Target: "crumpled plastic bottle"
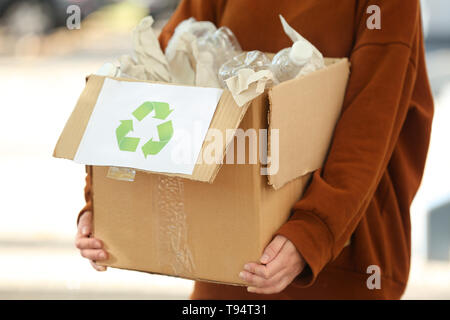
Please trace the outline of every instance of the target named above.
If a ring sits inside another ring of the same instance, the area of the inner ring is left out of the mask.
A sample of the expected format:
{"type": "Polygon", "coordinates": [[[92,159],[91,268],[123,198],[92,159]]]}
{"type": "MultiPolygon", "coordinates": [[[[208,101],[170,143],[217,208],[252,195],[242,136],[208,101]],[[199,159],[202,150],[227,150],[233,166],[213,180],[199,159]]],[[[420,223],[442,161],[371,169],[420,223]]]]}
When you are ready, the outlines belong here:
{"type": "Polygon", "coordinates": [[[196,21],[195,18],[191,18],[187,20],[191,22],[190,23],[186,31],[191,33],[198,38],[204,37],[208,34],[215,32],[217,29],[215,25],[212,22],[208,21],[196,21]]]}
{"type": "Polygon", "coordinates": [[[220,87],[218,76],[218,71],[222,64],[238,54],[242,52],[241,46],[232,31],[226,27],[217,28],[214,24],[208,21],[197,21],[193,18],[189,18],[178,25],[166,49],[166,56],[171,67],[171,71],[174,77],[177,82],[190,85],[220,87]]]}
{"type": "Polygon", "coordinates": [[[231,30],[227,27],[221,27],[214,32],[206,33],[202,36],[197,39],[197,46],[199,51],[203,54],[208,54],[214,62],[213,65],[215,74],[217,74],[220,68],[223,64],[242,52],[242,49],[237,39],[231,30]]]}
{"type": "Polygon", "coordinates": [[[305,41],[299,40],[294,43],[292,47],[283,49],[274,56],[271,67],[275,77],[281,82],[282,82],[296,78],[307,65],[311,63],[311,60],[313,56],[313,48],[309,43],[305,41]]]}
{"type": "Polygon", "coordinates": [[[168,60],[172,59],[179,45],[180,38],[186,33],[190,33],[198,39],[216,31],[217,29],[215,25],[211,22],[207,21],[198,21],[192,17],[181,22],[176,28],[173,35],[170,40],[168,44],[165,52],[168,60]]]}
{"type": "Polygon", "coordinates": [[[219,76],[223,88],[226,88],[226,80],[236,75],[239,70],[244,69],[251,69],[256,72],[263,70],[271,70],[271,61],[263,52],[256,50],[248,52],[244,52],[234,57],[230,60],[223,64],[219,70],[219,76]]]}

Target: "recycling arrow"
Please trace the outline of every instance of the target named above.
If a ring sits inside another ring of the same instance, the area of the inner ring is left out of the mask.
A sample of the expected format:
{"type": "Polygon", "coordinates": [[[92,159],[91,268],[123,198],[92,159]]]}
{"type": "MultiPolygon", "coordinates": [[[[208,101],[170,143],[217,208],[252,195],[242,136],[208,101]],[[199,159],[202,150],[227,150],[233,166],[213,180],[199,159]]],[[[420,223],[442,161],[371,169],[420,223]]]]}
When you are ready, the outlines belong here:
{"type": "Polygon", "coordinates": [[[121,122],[120,126],[116,129],[116,136],[119,147],[120,150],[125,151],[135,152],[140,141],[140,138],[128,137],[126,137],[129,132],[133,131],[133,121],[131,120],[122,120],[119,122],[121,122]]]}
{"type": "Polygon", "coordinates": [[[167,121],[157,126],[158,133],[159,137],[159,141],[153,141],[153,137],[146,143],[142,146],[142,150],[146,159],[148,155],[155,155],[159,153],[168,142],[169,142],[173,135],[173,132],[172,121],[167,121]]]}
{"type": "MultiPolygon", "coordinates": [[[[173,136],[174,132],[171,119],[157,126],[159,141],[154,141],[153,138],[149,139],[141,148],[146,159],[148,155],[155,155],[159,153],[170,140],[173,136]]],[[[140,105],[137,109],[132,112],[132,115],[139,121],[141,121],[153,111],[155,112],[154,118],[164,120],[168,117],[173,110],[170,107],[168,103],[162,102],[155,102],[147,101],[140,105]]],[[[128,137],[127,136],[133,129],[133,120],[120,120],[121,124],[116,130],[116,136],[120,151],[126,151],[135,152],[140,142],[140,138],[128,137]]]]}
{"type": "Polygon", "coordinates": [[[159,119],[161,120],[165,120],[169,114],[173,111],[173,109],[171,110],[168,103],[162,102],[144,102],[141,106],[136,109],[132,114],[134,115],[136,119],[140,121],[145,118],[148,114],[155,110],[155,115],[153,118],[159,119]]]}

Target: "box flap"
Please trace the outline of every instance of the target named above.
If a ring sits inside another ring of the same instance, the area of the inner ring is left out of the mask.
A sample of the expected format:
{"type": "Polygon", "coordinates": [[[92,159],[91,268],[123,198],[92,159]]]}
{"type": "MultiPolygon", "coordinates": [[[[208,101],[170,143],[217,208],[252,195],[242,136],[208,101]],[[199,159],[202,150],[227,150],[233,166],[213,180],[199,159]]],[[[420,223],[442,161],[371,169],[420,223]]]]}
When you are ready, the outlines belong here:
{"type": "Polygon", "coordinates": [[[340,115],[349,75],[350,67],[347,59],[326,59],[327,67],[304,77],[284,82],[269,90],[270,107],[269,116],[269,133],[278,128],[279,142],[277,146],[269,145],[269,158],[275,152],[279,152],[279,164],[277,172],[269,173],[268,182],[277,190],[291,180],[304,175],[321,167],[328,151],[335,126],[340,115]]]}
{"type": "MultiPolygon", "coordinates": [[[[86,86],[79,99],[74,110],[66,124],[54,150],[53,157],[62,158],[73,160],[75,156],[102,88],[105,80],[105,76],[90,75],[88,79],[86,86]]],[[[219,130],[224,138],[222,154],[225,154],[225,151],[233,136],[225,133],[227,129],[236,130],[244,116],[250,103],[247,104],[242,107],[237,106],[230,92],[225,90],[220,99],[214,114],[209,128],[219,130]]],[[[165,175],[178,176],[194,180],[212,183],[221,165],[220,163],[205,163],[202,159],[203,152],[209,143],[204,140],[199,156],[194,168],[192,175],[182,174],[172,174],[160,173],[165,175]]],[[[116,80],[134,82],[158,83],[151,81],[144,81],[131,79],[107,77],[116,80]]],[[[159,83],[158,84],[173,86],[175,84],[159,83]]]]}
{"type": "Polygon", "coordinates": [[[73,160],[75,156],[84,133],[97,100],[104,82],[104,77],[96,76],[91,76],[86,78],[86,85],[80,97],[59,138],[54,150],[53,157],[62,158],[73,160]]]}

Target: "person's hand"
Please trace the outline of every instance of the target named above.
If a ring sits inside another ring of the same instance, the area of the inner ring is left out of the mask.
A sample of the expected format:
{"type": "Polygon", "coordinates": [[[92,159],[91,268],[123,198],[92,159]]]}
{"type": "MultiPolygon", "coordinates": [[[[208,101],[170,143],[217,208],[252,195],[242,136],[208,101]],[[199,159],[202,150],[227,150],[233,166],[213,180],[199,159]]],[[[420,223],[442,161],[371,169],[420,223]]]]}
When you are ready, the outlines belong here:
{"type": "Polygon", "coordinates": [[[96,264],[96,261],[100,261],[108,259],[108,253],[103,249],[103,243],[98,239],[91,237],[92,229],[92,212],[86,211],[80,216],[78,227],[78,231],[75,240],[75,245],[80,251],[81,255],[85,258],[89,259],[92,266],[98,271],[106,271],[107,267],[96,264]]]}
{"type": "Polygon", "coordinates": [[[283,236],[277,235],[265,249],[259,263],[252,262],[245,264],[244,269],[239,275],[243,280],[250,284],[247,289],[250,293],[271,294],[279,293],[285,289],[303,270],[306,264],[303,258],[290,240],[283,236]]]}

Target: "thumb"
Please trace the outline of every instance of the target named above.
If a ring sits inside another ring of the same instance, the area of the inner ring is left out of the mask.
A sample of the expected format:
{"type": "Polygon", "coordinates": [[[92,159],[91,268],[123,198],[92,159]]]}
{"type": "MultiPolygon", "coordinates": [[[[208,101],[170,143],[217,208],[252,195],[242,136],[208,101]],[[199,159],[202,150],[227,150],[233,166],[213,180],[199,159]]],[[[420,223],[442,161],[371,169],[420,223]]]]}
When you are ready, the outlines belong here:
{"type": "Polygon", "coordinates": [[[78,226],[78,232],[83,236],[87,236],[91,233],[92,229],[92,213],[89,211],[85,211],[80,218],[78,226]]]}
{"type": "Polygon", "coordinates": [[[261,258],[260,257],[260,262],[263,264],[267,264],[271,261],[276,257],[278,253],[286,242],[287,238],[283,236],[279,235],[277,235],[269,244],[265,249],[263,254],[261,258]]]}

